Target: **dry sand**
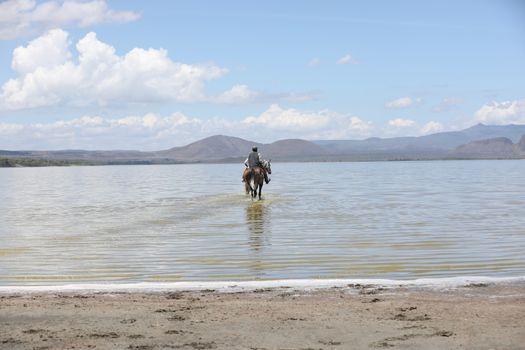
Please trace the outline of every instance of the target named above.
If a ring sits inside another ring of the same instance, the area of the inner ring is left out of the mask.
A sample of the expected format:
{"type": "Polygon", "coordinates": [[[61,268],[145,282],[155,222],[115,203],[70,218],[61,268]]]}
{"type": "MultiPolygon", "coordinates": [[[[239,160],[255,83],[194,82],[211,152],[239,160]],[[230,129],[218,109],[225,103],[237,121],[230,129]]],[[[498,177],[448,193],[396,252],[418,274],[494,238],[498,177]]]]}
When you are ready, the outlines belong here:
{"type": "Polygon", "coordinates": [[[379,348],[408,349],[525,349],[525,285],[477,284],[451,290],[434,291],[422,289],[390,288],[357,285],[312,291],[298,291],[286,288],[226,294],[208,290],[199,292],[83,294],[75,293],[6,294],[0,295],[0,349],[22,349],[375,349],[379,348]]]}

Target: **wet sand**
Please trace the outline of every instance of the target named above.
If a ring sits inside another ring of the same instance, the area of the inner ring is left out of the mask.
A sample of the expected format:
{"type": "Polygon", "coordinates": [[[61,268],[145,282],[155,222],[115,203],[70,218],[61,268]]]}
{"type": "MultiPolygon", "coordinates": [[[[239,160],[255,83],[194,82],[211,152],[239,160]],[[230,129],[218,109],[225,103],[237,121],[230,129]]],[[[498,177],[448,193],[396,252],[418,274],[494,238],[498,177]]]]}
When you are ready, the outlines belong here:
{"type": "Polygon", "coordinates": [[[0,349],[263,349],[525,349],[525,285],[474,284],[449,290],[409,289],[404,287],[386,288],[375,286],[359,285],[310,291],[299,291],[292,288],[265,289],[236,293],[218,293],[211,290],[187,292],[86,294],[72,293],[0,294],[0,349]]]}

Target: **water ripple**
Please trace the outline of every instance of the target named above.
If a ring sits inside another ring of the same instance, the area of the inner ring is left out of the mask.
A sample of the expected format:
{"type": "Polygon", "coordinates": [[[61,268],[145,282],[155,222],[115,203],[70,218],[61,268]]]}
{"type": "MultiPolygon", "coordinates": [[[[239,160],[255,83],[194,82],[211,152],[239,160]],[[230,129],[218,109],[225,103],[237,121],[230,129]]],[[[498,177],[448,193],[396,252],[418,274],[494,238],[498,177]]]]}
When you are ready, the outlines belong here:
{"type": "Polygon", "coordinates": [[[126,166],[0,169],[0,285],[34,285],[91,282],[109,282],[284,279],[295,278],[380,278],[401,279],[479,275],[504,277],[525,275],[525,189],[522,185],[525,161],[437,161],[433,162],[381,162],[359,163],[275,164],[272,184],[263,187],[263,201],[253,201],[244,195],[240,179],[241,165],[223,165],[126,166]]]}

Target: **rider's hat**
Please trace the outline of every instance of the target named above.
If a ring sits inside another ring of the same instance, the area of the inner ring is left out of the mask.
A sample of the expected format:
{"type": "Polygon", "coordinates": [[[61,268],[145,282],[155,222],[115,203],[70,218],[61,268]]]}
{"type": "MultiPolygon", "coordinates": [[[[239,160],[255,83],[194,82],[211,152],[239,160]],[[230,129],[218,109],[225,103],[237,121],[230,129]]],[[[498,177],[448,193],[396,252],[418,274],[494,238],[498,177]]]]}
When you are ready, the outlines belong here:
{"type": "Polygon", "coordinates": [[[253,146],[252,149],[253,152],[257,152],[258,150],[257,146],[253,146]]]}

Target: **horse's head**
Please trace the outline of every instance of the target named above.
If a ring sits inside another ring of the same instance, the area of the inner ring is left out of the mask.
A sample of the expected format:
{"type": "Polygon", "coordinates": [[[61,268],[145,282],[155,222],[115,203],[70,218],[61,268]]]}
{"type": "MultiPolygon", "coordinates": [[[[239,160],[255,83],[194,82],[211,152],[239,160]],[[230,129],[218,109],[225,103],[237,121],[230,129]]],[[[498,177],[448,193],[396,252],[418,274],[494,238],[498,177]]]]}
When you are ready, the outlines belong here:
{"type": "Polygon", "coordinates": [[[263,163],[263,165],[268,174],[271,174],[271,160],[264,160],[263,163]]]}

